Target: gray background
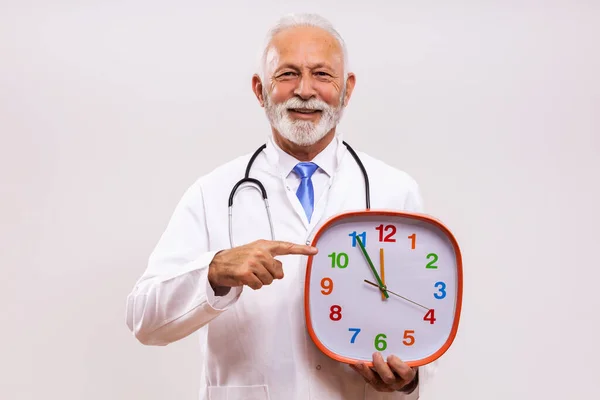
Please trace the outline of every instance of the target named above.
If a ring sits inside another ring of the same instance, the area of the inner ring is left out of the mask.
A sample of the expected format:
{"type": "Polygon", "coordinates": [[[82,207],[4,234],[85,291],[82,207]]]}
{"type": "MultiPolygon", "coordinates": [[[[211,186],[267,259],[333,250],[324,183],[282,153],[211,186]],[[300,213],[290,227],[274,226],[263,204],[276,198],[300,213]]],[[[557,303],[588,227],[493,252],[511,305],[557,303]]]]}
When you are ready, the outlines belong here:
{"type": "Polygon", "coordinates": [[[346,38],[357,85],[341,127],[352,145],[412,174],[421,185],[427,211],[443,220],[461,241],[465,265],[464,305],[459,335],[440,363],[439,374],[421,399],[582,399],[599,397],[598,318],[600,279],[597,254],[599,213],[600,129],[600,5],[591,1],[305,1],[189,1],[1,1],[0,6],[0,299],[0,399],[197,399],[198,367],[196,335],[164,348],[144,347],[136,342],[125,326],[125,300],[184,190],[199,176],[231,158],[255,149],[268,134],[268,124],[252,93],[250,81],[266,28],[282,14],[293,11],[316,11],[331,19],[346,38]]]}

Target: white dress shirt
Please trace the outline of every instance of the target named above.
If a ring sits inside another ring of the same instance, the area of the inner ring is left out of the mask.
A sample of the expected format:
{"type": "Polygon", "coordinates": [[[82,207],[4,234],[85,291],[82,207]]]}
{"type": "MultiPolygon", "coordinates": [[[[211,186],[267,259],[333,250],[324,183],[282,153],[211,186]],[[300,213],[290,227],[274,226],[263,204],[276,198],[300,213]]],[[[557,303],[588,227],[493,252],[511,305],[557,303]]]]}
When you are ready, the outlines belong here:
{"type": "MultiPolygon", "coordinates": [[[[202,176],[186,190],[149,259],[147,267],[127,298],[126,322],[136,338],[144,344],[164,346],[196,332],[199,340],[198,353],[189,356],[199,357],[202,366],[199,378],[200,400],[276,399],[295,400],[350,400],[417,399],[433,373],[436,362],[419,369],[420,386],[411,394],[377,392],[346,364],[335,361],[318,350],[307,333],[303,304],[306,257],[297,255],[279,256],[286,277],[256,291],[246,287],[233,287],[225,296],[216,296],[207,279],[208,266],[217,252],[230,248],[228,221],[228,200],[231,189],[243,175],[251,153],[233,160],[202,176]]],[[[272,139],[268,140],[266,149],[255,160],[250,176],[260,180],[267,190],[276,239],[298,243],[309,243],[320,226],[330,217],[344,211],[365,209],[365,189],[361,171],[342,143],[340,136],[313,160],[320,166],[313,179],[316,200],[312,221],[308,221],[295,192],[299,179],[290,171],[297,161],[277,147],[272,139]]],[[[409,175],[361,152],[357,151],[369,175],[372,208],[423,211],[417,184],[409,175]]],[[[270,239],[270,230],[262,197],[244,185],[235,195],[232,219],[234,243],[239,246],[259,239],[270,239]]]]}

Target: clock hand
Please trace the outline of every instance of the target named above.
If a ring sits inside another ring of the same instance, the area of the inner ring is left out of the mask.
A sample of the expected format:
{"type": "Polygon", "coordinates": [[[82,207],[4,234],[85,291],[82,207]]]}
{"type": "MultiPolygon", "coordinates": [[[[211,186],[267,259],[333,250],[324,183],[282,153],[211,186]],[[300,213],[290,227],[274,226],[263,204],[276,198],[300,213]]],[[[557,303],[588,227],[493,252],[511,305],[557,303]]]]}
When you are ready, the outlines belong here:
{"type": "Polygon", "coordinates": [[[373,264],[359,236],[357,234],[356,239],[371,269],[379,284],[378,286],[381,291],[386,298],[389,298],[389,296],[386,289],[373,264]]]}
{"type": "MultiPolygon", "coordinates": [[[[409,299],[391,291],[386,288],[387,292],[388,292],[401,298],[410,302],[423,308],[427,310],[429,310],[430,309],[426,307],[409,299]]],[[[373,286],[381,288],[375,283],[365,279],[364,282],[365,282],[373,286]]]]}
{"type": "MultiPolygon", "coordinates": [[[[384,260],[384,248],[380,248],[380,267],[381,281],[384,288],[386,287],[385,284],[385,279],[384,260]]],[[[383,292],[381,293],[382,300],[385,300],[385,296],[383,292]]]]}

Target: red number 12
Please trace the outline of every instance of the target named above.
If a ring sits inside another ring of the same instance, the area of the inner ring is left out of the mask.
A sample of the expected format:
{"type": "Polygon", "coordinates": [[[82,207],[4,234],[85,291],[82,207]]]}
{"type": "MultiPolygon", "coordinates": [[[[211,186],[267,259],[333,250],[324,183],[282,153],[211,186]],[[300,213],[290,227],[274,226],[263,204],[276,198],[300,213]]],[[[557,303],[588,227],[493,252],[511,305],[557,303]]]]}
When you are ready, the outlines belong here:
{"type": "Polygon", "coordinates": [[[375,228],[379,231],[379,241],[382,242],[395,242],[396,240],[397,239],[391,237],[396,234],[396,227],[393,225],[389,225],[385,226],[382,224],[375,228]],[[386,232],[391,231],[385,237],[385,239],[383,235],[385,229],[386,232]]]}

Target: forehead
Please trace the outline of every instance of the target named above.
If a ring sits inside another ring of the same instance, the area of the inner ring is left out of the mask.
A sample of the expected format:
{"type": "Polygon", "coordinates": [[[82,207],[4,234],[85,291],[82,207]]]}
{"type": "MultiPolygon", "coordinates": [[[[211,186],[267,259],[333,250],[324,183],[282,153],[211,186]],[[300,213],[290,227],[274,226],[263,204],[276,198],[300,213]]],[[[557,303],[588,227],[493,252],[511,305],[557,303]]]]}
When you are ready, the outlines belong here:
{"type": "Polygon", "coordinates": [[[284,64],[292,64],[300,67],[312,64],[326,63],[335,69],[341,69],[343,66],[343,51],[337,40],[329,33],[322,29],[314,27],[294,27],[280,32],[273,37],[267,55],[267,65],[273,69],[284,64]]]}

